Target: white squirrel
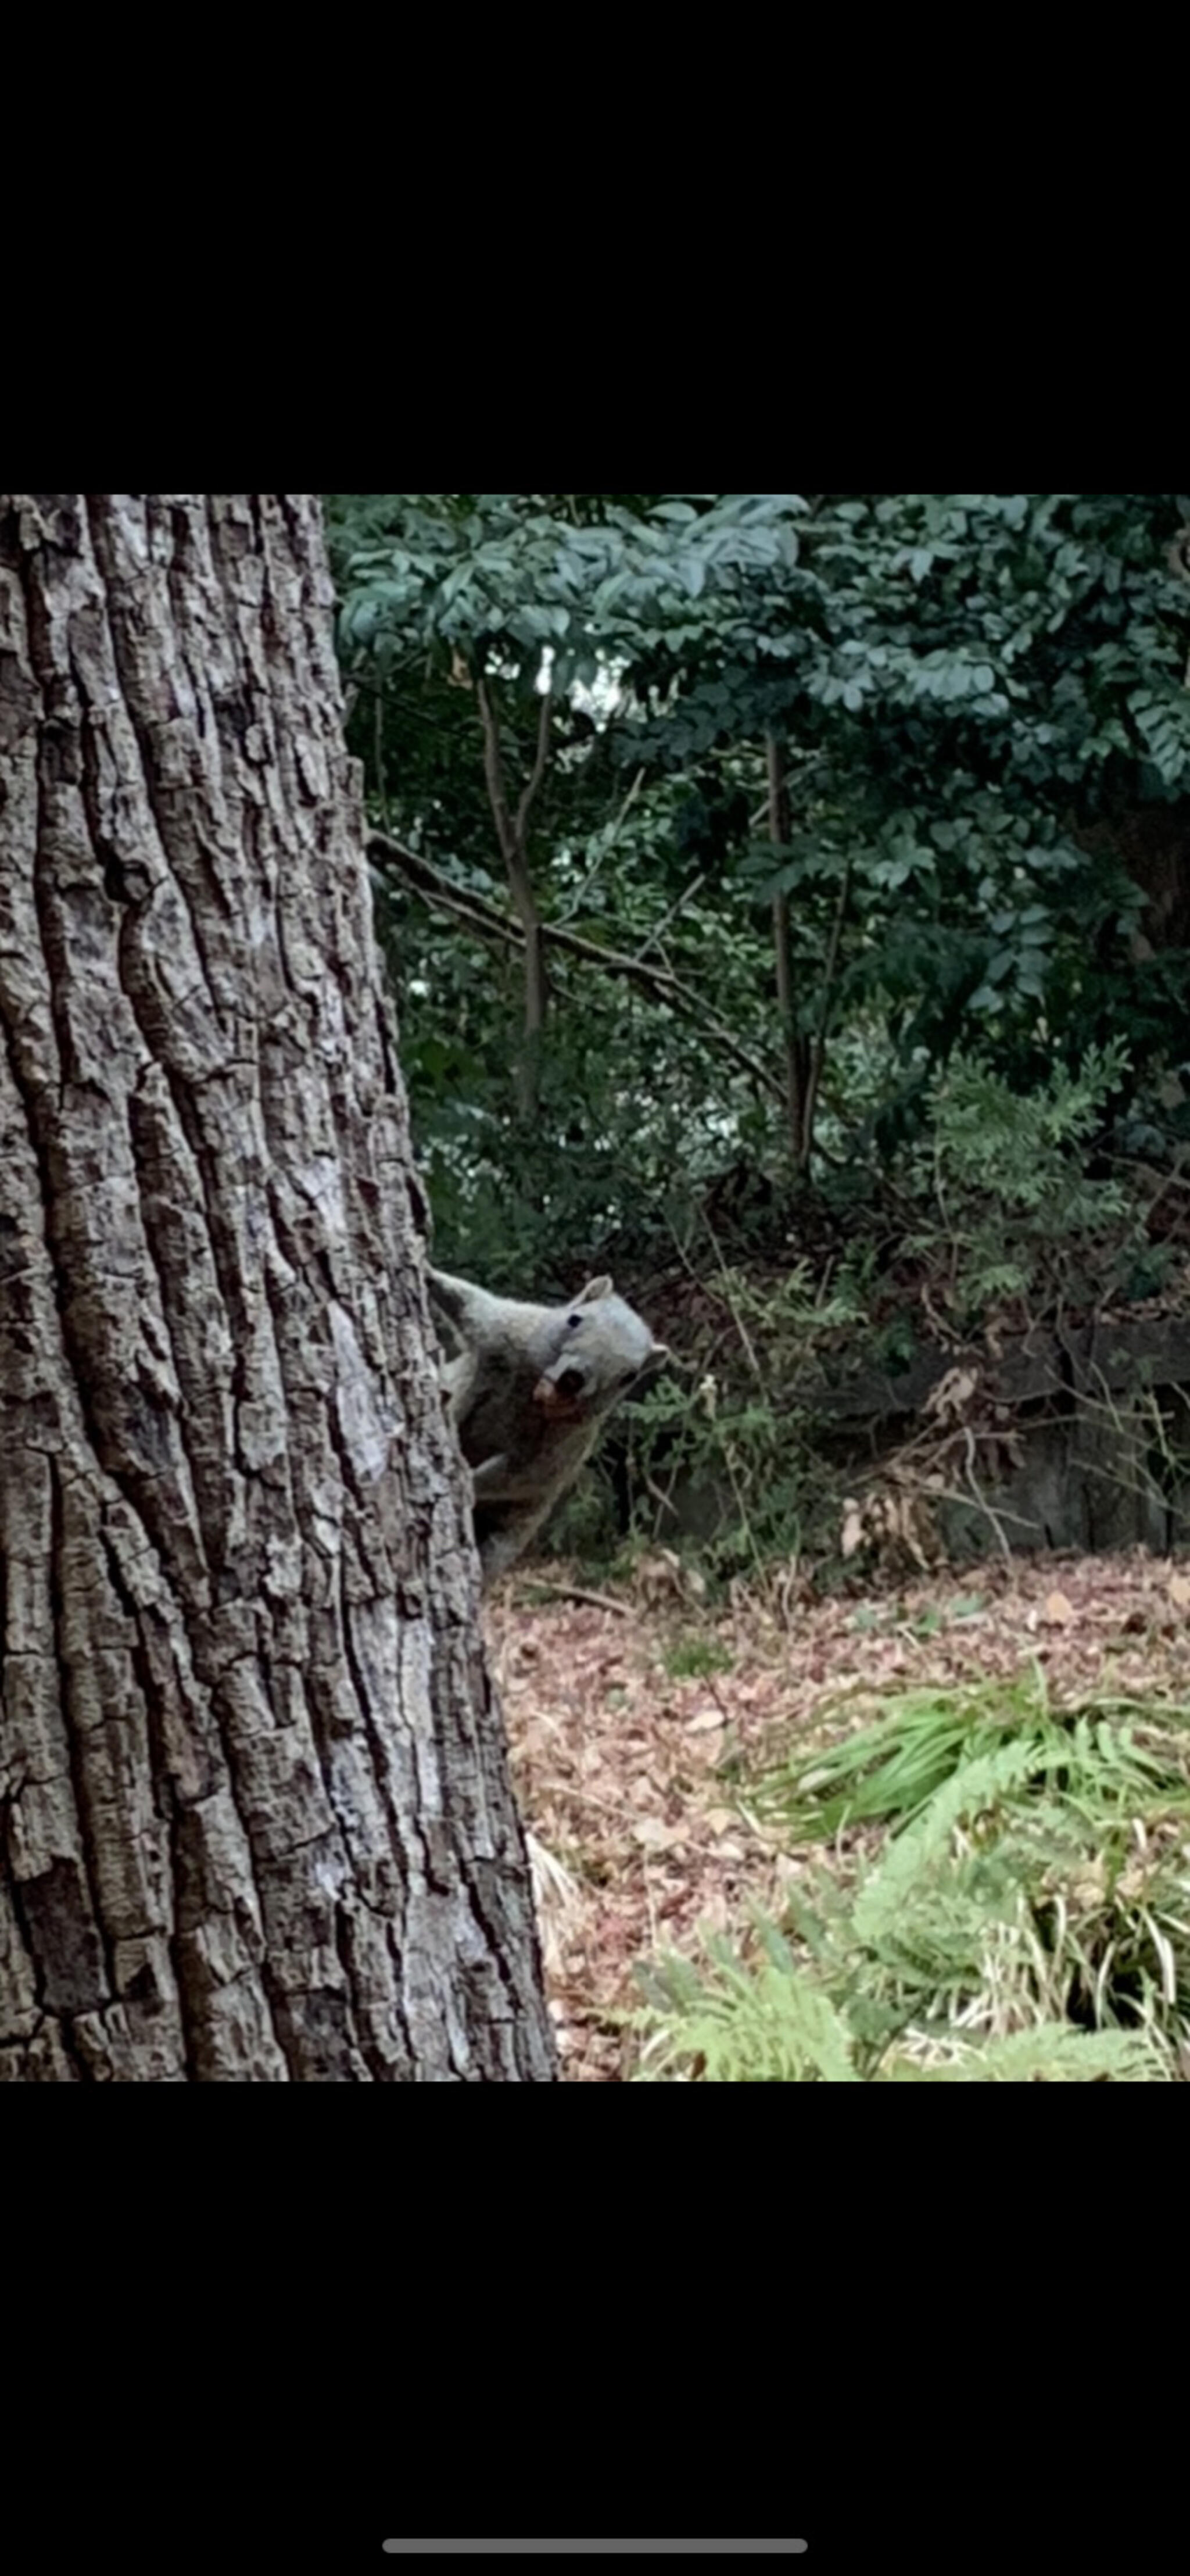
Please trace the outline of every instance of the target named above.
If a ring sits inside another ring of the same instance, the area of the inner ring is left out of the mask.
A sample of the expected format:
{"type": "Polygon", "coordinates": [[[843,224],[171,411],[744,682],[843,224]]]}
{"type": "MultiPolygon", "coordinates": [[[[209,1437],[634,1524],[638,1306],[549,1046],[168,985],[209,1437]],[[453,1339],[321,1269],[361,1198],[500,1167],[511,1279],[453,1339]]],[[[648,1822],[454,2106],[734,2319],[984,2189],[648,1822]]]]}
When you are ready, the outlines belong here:
{"type": "Polygon", "coordinates": [[[472,1472],[474,1524],[484,1582],[489,1583],[522,1553],[563,1491],[572,1484],[595,1444],[601,1422],[617,1401],[665,1365],[671,1354],[605,1277],[593,1279],[566,1306],[550,1307],[501,1298],[470,1282],[427,1268],[431,1306],[450,1324],[462,1348],[443,1366],[442,1379],[464,1457],[472,1472]]]}

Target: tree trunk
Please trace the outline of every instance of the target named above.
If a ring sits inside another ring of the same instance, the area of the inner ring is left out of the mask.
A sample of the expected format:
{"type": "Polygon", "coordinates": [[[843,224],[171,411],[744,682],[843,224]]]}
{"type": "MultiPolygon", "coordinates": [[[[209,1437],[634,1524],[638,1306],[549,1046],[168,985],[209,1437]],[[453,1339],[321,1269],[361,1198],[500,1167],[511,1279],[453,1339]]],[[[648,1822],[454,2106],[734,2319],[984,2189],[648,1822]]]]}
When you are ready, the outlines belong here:
{"type": "MultiPolygon", "coordinates": [[[[791,930],[788,897],[781,893],[774,897],[772,911],[777,999],[782,1038],[787,1128],[793,1169],[800,1171],[808,1164],[811,1144],[806,1119],[809,1072],[809,1048],[796,1026],[791,930]]],[[[783,745],[771,731],[766,737],[769,834],[774,845],[784,849],[790,839],[790,819],[783,745]]]]}
{"type": "Polygon", "coordinates": [[[485,779],[514,907],[524,938],[525,1043],[516,1070],[517,1105],[522,1120],[535,1120],[539,1103],[543,1041],[549,996],[542,921],[528,864],[527,835],[529,814],[545,771],[548,753],[551,707],[548,692],[539,700],[537,744],[533,765],[513,816],[508,804],[497,715],[485,678],[481,672],[475,685],[484,741],[485,779]]]}
{"type": "Polygon", "coordinates": [[[1143,892],[1147,903],[1138,932],[1142,955],[1190,946],[1190,801],[1184,798],[1157,805],[1139,805],[1111,819],[1103,818],[1074,835],[1092,857],[1105,854],[1122,866],[1143,892]]]}
{"type": "Polygon", "coordinates": [[[345,754],[318,504],[307,497],[0,497],[0,2074],[16,2079],[261,2080],[541,2079],[555,2074],[523,1843],[483,1650],[463,1477],[437,1389],[403,1095],[371,928],[357,771],[345,754]]]}

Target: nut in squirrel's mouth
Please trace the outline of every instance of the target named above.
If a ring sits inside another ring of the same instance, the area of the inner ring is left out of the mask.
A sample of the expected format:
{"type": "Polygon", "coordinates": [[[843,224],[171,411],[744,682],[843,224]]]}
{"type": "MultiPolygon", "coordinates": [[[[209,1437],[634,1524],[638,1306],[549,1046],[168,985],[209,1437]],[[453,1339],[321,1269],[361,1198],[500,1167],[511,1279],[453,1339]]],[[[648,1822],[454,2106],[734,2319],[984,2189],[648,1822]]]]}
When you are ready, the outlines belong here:
{"type": "Polygon", "coordinates": [[[557,1419],[577,1418],[582,1410],[581,1394],[564,1394],[550,1375],[544,1374],[538,1381],[533,1392],[533,1402],[538,1405],[547,1416],[557,1419]]]}

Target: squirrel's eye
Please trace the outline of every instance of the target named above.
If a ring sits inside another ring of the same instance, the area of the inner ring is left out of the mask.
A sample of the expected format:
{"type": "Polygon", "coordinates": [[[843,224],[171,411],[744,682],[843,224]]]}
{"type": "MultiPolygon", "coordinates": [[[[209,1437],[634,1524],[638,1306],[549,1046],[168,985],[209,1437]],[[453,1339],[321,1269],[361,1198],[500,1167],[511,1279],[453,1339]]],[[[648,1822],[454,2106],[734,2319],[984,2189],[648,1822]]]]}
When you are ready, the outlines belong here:
{"type": "Polygon", "coordinates": [[[582,1321],[582,1315],[578,1312],[572,1312],[567,1319],[567,1329],[575,1329],[579,1327],[582,1321]]]}

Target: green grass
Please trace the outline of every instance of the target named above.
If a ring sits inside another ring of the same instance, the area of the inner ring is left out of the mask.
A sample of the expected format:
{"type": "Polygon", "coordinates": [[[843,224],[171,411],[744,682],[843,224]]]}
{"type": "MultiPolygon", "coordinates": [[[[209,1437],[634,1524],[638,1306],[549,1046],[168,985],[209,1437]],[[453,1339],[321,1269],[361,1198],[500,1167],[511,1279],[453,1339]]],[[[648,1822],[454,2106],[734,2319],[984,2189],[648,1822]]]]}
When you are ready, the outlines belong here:
{"type": "Polygon", "coordinates": [[[851,1826],[869,1822],[909,1822],[963,1764],[1005,1746],[1033,1748],[1038,1777],[1044,1772],[1064,1795],[1096,1802],[1134,1799],[1161,1781],[1185,1791],[1190,1750],[1190,1711],[1154,1711],[1137,1701],[1102,1699],[1059,1713],[1051,1712],[1040,1667],[1011,1681],[896,1694],[876,1721],[824,1750],[795,1756],[759,1783],[757,1802],[764,1812],[781,1816],[795,1841],[836,1835],[851,1826]]]}

